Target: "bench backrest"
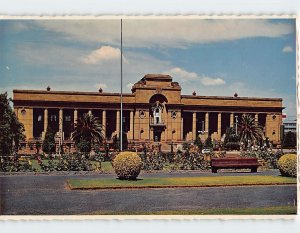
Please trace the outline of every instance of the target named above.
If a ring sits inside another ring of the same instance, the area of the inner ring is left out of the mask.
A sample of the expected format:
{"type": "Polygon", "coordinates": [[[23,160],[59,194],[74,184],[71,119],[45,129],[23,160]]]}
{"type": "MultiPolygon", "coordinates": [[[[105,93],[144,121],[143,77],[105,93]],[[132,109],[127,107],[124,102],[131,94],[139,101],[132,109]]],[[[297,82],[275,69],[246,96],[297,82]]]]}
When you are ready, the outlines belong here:
{"type": "Polygon", "coordinates": [[[258,164],[258,159],[256,158],[212,158],[211,160],[212,166],[217,165],[236,165],[251,165],[258,164]]]}

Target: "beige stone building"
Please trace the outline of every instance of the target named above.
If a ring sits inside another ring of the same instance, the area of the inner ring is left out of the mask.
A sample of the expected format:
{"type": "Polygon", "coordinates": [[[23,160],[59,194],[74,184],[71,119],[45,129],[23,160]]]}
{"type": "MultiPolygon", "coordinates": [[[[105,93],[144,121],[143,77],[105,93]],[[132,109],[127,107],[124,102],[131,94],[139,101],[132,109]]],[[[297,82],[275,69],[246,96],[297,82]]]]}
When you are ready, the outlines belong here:
{"type": "MultiPolygon", "coordinates": [[[[193,141],[198,135],[204,140],[209,134],[215,140],[221,140],[228,126],[235,127],[236,122],[240,120],[242,114],[251,114],[264,128],[265,135],[275,144],[280,143],[280,126],[282,122],[282,98],[255,98],[232,96],[204,96],[195,92],[190,95],[182,95],[180,83],[172,81],[172,77],[168,75],[148,74],[132,86],[132,93],[123,94],[123,129],[127,134],[128,140],[136,142],[147,142],[160,141],[164,143],[172,142],[193,141]]],[[[112,93],[100,90],[96,92],[83,92],[53,91],[48,88],[44,90],[13,90],[14,109],[20,121],[24,124],[27,140],[39,140],[43,137],[48,126],[55,130],[65,142],[69,141],[73,125],[85,113],[89,113],[99,117],[104,127],[104,133],[108,141],[120,131],[120,93],[112,93]]]]}

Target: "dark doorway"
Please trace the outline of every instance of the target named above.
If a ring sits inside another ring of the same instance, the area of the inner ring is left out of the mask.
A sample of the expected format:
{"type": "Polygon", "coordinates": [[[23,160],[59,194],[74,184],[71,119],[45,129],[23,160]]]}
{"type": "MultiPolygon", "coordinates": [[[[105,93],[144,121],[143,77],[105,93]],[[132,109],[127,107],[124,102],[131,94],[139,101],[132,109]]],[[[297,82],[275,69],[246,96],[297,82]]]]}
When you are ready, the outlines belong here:
{"type": "Polygon", "coordinates": [[[160,142],[161,140],[161,136],[162,130],[158,128],[154,128],[153,130],[154,130],[153,136],[154,135],[153,141],[154,140],[156,142],[160,142]]]}

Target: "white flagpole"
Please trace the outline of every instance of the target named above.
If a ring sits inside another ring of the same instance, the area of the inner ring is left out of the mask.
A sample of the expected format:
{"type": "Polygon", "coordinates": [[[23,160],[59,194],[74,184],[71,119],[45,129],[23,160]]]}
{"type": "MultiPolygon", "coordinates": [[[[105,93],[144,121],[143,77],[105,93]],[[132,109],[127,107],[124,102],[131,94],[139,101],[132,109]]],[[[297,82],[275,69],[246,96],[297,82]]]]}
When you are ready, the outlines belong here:
{"type": "Polygon", "coordinates": [[[123,75],[122,58],[122,54],[123,50],[122,45],[122,17],[121,19],[121,101],[120,118],[120,151],[124,150],[123,149],[123,75]]]}

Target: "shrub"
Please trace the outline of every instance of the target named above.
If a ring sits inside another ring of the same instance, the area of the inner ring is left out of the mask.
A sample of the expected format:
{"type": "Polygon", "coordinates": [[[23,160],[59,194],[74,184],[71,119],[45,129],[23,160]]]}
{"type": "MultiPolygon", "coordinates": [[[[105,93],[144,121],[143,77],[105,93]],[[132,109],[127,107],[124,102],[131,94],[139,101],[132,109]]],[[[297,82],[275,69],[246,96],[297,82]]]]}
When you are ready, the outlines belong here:
{"type": "Polygon", "coordinates": [[[246,157],[257,158],[260,162],[261,166],[264,168],[273,169],[277,169],[278,167],[278,160],[282,155],[280,151],[275,152],[271,152],[273,151],[269,149],[264,148],[266,149],[261,149],[251,150],[244,152],[241,153],[241,157],[246,157]]]}
{"type": "Polygon", "coordinates": [[[204,154],[200,153],[196,151],[186,151],[183,155],[181,161],[182,159],[182,164],[180,168],[184,170],[204,170],[208,169],[210,163],[205,158],[204,154]]]}
{"type": "Polygon", "coordinates": [[[225,149],[228,150],[240,150],[240,147],[239,142],[227,142],[225,145],[225,149]]]}
{"type": "Polygon", "coordinates": [[[113,162],[113,166],[117,175],[119,179],[132,180],[136,179],[140,172],[142,167],[142,161],[138,154],[134,152],[121,152],[114,158],[113,162]]]}
{"type": "MultiPolygon", "coordinates": [[[[166,161],[166,158],[164,158],[164,154],[161,152],[148,152],[146,153],[141,153],[142,167],[143,170],[162,170],[164,165],[166,161]]],[[[167,156],[166,154],[165,156],[167,156]]]]}
{"type": "Polygon", "coordinates": [[[279,169],[281,173],[282,176],[287,176],[296,177],[297,169],[297,158],[296,154],[285,154],[279,159],[278,163],[279,169]]]}
{"type": "Polygon", "coordinates": [[[81,139],[76,145],[80,152],[88,154],[86,153],[89,153],[91,150],[91,142],[87,140],[81,139]]]}
{"type": "Polygon", "coordinates": [[[79,154],[70,154],[68,155],[62,155],[58,160],[54,160],[50,158],[47,163],[43,161],[42,161],[40,157],[38,157],[38,162],[42,170],[43,171],[47,172],[58,171],[91,171],[92,169],[92,165],[90,161],[83,156],[79,154]]]}

